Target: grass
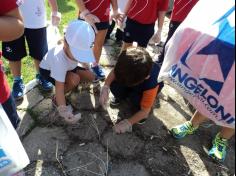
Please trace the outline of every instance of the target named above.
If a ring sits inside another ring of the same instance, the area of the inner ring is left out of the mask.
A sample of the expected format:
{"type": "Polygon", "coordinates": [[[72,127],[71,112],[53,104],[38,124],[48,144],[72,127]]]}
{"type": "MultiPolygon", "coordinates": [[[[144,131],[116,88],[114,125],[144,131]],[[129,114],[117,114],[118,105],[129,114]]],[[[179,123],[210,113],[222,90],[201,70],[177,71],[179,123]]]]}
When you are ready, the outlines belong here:
{"type": "MultiPolygon", "coordinates": [[[[74,0],[72,1],[62,0],[58,0],[59,11],[62,13],[62,20],[60,25],[59,28],[62,34],[63,30],[63,29],[68,23],[70,21],[77,18],[77,13],[78,11],[74,0]]],[[[33,59],[28,56],[22,60],[22,74],[24,81],[25,84],[34,79],[36,73],[34,67],[34,63],[33,59]]],[[[10,71],[9,65],[7,60],[3,58],[4,65],[8,81],[10,85],[11,87],[13,83],[13,77],[10,71]]],[[[50,15],[50,9],[47,4],[47,9],[48,19],[50,15]]],[[[1,42],[0,44],[0,49],[1,47],[1,42]]]]}

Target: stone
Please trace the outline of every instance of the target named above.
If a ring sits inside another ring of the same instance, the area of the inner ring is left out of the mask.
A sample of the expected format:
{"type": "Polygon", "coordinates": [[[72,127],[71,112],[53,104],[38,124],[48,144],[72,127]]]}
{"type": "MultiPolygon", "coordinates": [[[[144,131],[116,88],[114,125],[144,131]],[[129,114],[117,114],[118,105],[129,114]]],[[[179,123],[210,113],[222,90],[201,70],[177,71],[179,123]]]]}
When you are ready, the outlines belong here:
{"type": "Polygon", "coordinates": [[[83,113],[82,115],[82,119],[80,120],[78,124],[72,126],[68,126],[67,131],[68,135],[76,139],[82,140],[83,141],[100,140],[103,133],[107,126],[108,126],[105,120],[103,119],[102,114],[96,113],[98,114],[83,113]]]}
{"type": "Polygon", "coordinates": [[[187,166],[187,164],[183,157],[181,159],[181,155],[177,153],[176,154],[171,152],[168,147],[162,147],[159,140],[153,140],[152,142],[148,143],[145,147],[143,151],[143,157],[142,161],[147,169],[154,175],[166,176],[169,175],[182,175],[186,174],[186,176],[189,170],[187,166]]]}
{"type": "Polygon", "coordinates": [[[17,132],[20,138],[24,136],[34,127],[35,123],[35,122],[29,114],[28,112],[24,111],[18,111],[18,114],[21,120],[21,121],[17,129],[17,132]]]}
{"type": "Polygon", "coordinates": [[[102,147],[102,145],[95,143],[90,143],[85,145],[81,145],[78,143],[72,145],[63,157],[62,162],[66,169],[65,173],[71,176],[86,176],[103,175],[105,176],[108,171],[110,159],[110,157],[106,150],[102,147]]]}
{"type": "Polygon", "coordinates": [[[99,106],[99,96],[92,94],[88,91],[86,90],[87,91],[77,92],[72,92],[72,95],[71,93],[69,100],[70,98],[70,102],[74,108],[80,111],[87,110],[93,110],[99,106]]]}
{"type": "Polygon", "coordinates": [[[30,109],[34,107],[36,105],[41,101],[42,101],[44,97],[41,94],[38,88],[34,88],[25,95],[24,94],[24,98],[22,102],[18,101],[16,102],[18,110],[19,109],[24,109],[22,110],[30,109]]]}
{"type": "Polygon", "coordinates": [[[37,162],[33,162],[28,166],[24,169],[25,173],[25,176],[63,176],[62,172],[55,163],[47,162],[41,161],[43,160],[38,160],[37,162]]]}
{"type": "Polygon", "coordinates": [[[118,155],[124,158],[133,158],[137,156],[140,153],[144,146],[144,142],[132,133],[133,134],[127,134],[129,133],[116,135],[113,131],[109,131],[103,135],[102,143],[104,146],[108,146],[109,152],[114,156],[118,155]]]}
{"type": "Polygon", "coordinates": [[[33,112],[41,117],[45,117],[48,116],[51,111],[53,111],[54,107],[52,101],[52,99],[45,99],[42,101],[33,108],[33,112]]]}
{"type": "Polygon", "coordinates": [[[158,117],[153,114],[153,112],[151,112],[147,120],[144,124],[140,125],[139,124],[135,125],[134,125],[133,129],[134,129],[136,134],[140,134],[138,135],[149,139],[159,137],[163,137],[168,135],[168,131],[167,131],[166,127],[158,117]]]}
{"type": "Polygon", "coordinates": [[[109,173],[109,176],[150,176],[150,175],[147,171],[145,167],[135,162],[122,162],[118,163],[112,163],[111,170],[109,173]]]}
{"type": "Polygon", "coordinates": [[[26,137],[25,137],[23,141],[23,145],[31,161],[43,160],[44,161],[57,161],[56,157],[62,155],[67,149],[70,143],[70,141],[67,135],[62,128],[53,127],[51,128],[43,128],[37,127],[26,137]]]}

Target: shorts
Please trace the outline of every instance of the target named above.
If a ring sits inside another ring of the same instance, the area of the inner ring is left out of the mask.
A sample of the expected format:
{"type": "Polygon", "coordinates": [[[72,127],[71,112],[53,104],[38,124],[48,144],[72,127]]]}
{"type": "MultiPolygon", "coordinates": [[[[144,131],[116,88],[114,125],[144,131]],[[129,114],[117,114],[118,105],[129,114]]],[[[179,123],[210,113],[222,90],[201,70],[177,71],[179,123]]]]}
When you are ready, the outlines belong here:
{"type": "Polygon", "coordinates": [[[10,61],[19,61],[25,57],[27,56],[27,49],[25,41],[26,40],[28,45],[29,51],[29,55],[33,58],[37,60],[41,61],[48,51],[47,35],[46,26],[45,28],[35,29],[29,29],[25,28],[25,30],[24,35],[19,38],[19,39],[9,42],[3,42],[2,45],[3,56],[10,61]]]}
{"type": "Polygon", "coordinates": [[[124,30],[124,32],[123,41],[126,43],[130,43],[137,42],[138,44],[138,46],[146,48],[149,42],[149,41],[154,34],[155,30],[155,24],[141,24],[135,21],[128,18],[126,22],[126,26],[124,30]]]}
{"type": "MultiPolygon", "coordinates": [[[[95,23],[95,25],[98,31],[102,30],[106,30],[109,29],[110,25],[109,21],[107,22],[103,22],[95,23]]],[[[82,19],[78,18],[78,20],[80,20],[85,21],[82,19]]]]}
{"type": "MultiPolygon", "coordinates": [[[[49,70],[45,70],[47,69],[40,68],[40,74],[43,78],[44,79],[50,82],[55,86],[56,79],[55,81],[55,79],[51,77],[51,71],[49,70]]],[[[76,68],[68,72],[71,72],[76,73],[78,69],[79,70],[85,70],[87,69],[77,66],[76,68]]]]}
{"type": "Polygon", "coordinates": [[[110,25],[110,23],[108,22],[102,22],[98,23],[95,23],[95,25],[98,31],[102,30],[106,30],[109,29],[110,25]]]}

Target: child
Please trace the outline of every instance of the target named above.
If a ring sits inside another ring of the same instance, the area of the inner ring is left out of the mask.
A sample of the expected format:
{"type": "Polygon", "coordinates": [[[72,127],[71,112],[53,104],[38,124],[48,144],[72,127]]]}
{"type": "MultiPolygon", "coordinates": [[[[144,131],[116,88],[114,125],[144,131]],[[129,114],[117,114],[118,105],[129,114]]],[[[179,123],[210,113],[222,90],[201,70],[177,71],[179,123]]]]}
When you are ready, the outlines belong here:
{"type": "MultiPolygon", "coordinates": [[[[192,1],[186,0],[175,0],[174,3],[174,7],[171,16],[171,20],[169,26],[169,30],[167,38],[164,45],[163,50],[159,56],[158,58],[158,62],[162,63],[164,59],[164,57],[165,47],[168,42],[175,32],[179,26],[185,19],[192,9],[196,4],[199,1],[197,0],[190,0],[192,1]]],[[[154,40],[155,42],[155,37],[154,40]]]]}
{"type": "MultiPolygon", "coordinates": [[[[45,0],[25,0],[23,4],[20,7],[23,18],[25,30],[24,34],[16,40],[9,42],[3,42],[2,48],[3,52],[3,56],[9,61],[10,68],[14,78],[13,91],[13,96],[15,100],[19,100],[23,98],[24,93],[24,86],[23,81],[21,75],[21,60],[27,55],[25,41],[26,39],[28,44],[29,50],[29,54],[34,60],[36,71],[36,78],[43,90],[48,91],[52,90],[52,85],[41,77],[39,73],[39,64],[43,57],[44,57],[48,50],[46,30],[46,17],[45,0]]],[[[56,0],[49,0],[52,10],[52,24],[58,25],[60,20],[60,12],[59,14],[56,0]]]]}
{"type": "MultiPolygon", "coordinates": [[[[23,34],[23,29],[24,31],[23,25],[22,18],[18,9],[18,7],[16,3],[16,0],[3,0],[1,1],[0,10],[0,27],[1,25],[0,32],[0,41],[6,41],[13,40],[19,37],[23,34]]],[[[0,103],[8,116],[11,122],[15,129],[16,129],[20,121],[19,117],[17,113],[16,108],[13,97],[11,96],[10,89],[4,74],[3,64],[1,60],[1,51],[0,54],[0,103]]]]}
{"type": "Polygon", "coordinates": [[[152,61],[152,59],[149,54],[145,49],[139,48],[128,48],[127,50],[122,52],[115,67],[111,72],[106,80],[104,85],[101,91],[100,102],[103,107],[107,103],[109,96],[109,89],[114,96],[114,100],[112,100],[111,105],[117,105],[122,100],[128,97],[135,106],[140,110],[130,118],[122,121],[114,126],[114,132],[119,133],[132,132],[132,126],[137,123],[142,122],[148,117],[157,95],[163,87],[163,83],[158,83],[157,79],[160,69],[158,65],[152,61]]]}
{"type": "Polygon", "coordinates": [[[129,0],[126,6],[126,7],[123,19],[127,16],[126,26],[124,30],[124,37],[123,41],[124,41],[122,48],[122,51],[133,45],[133,42],[137,42],[138,46],[146,48],[148,44],[149,41],[154,34],[154,29],[156,20],[158,19],[158,31],[155,35],[160,35],[162,31],[162,29],[164,22],[165,14],[168,8],[169,0],[129,0]]]}
{"type": "Polygon", "coordinates": [[[101,58],[102,49],[109,26],[110,12],[110,5],[112,5],[113,10],[114,14],[110,17],[117,19],[119,15],[118,10],[117,0],[92,0],[88,1],[82,0],[78,0],[76,1],[80,11],[79,13],[80,18],[86,21],[92,25],[96,32],[96,35],[94,47],[94,53],[96,60],[97,61],[93,63],[92,68],[93,72],[97,75],[98,80],[103,80],[105,79],[105,75],[102,69],[98,64],[99,64],[100,56],[101,58]]]}
{"type": "MultiPolygon", "coordinates": [[[[213,145],[211,149],[209,151],[208,155],[214,159],[220,162],[222,162],[225,160],[227,151],[228,141],[233,137],[235,133],[235,129],[231,129],[229,128],[223,127],[219,133],[218,133],[213,141],[213,145]]],[[[191,120],[174,128],[171,129],[171,132],[174,137],[178,139],[181,139],[185,137],[194,133],[202,123],[208,120],[209,119],[205,117],[198,112],[196,112],[193,116],[191,120]]]]}
{"type": "Polygon", "coordinates": [[[81,20],[75,20],[70,23],[66,31],[64,41],[64,45],[59,45],[51,49],[46,55],[40,64],[40,73],[44,79],[55,85],[56,93],[56,103],[58,111],[60,116],[64,118],[66,122],[74,124],[80,119],[73,115],[72,110],[69,106],[66,106],[65,93],[70,92],[73,88],[77,87],[80,81],[86,79],[90,81],[96,79],[93,73],[83,68],[79,67],[79,62],[89,63],[95,61],[92,49],[95,38],[95,34],[93,29],[88,23],[81,20]]]}

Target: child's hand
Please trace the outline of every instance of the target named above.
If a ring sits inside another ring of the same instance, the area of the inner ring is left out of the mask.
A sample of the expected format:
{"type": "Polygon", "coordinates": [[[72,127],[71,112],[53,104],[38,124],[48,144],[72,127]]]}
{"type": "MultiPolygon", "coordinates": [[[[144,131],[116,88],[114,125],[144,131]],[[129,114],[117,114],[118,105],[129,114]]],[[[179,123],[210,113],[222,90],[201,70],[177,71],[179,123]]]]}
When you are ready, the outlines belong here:
{"type": "Polygon", "coordinates": [[[99,23],[100,21],[100,19],[96,16],[92,14],[91,13],[89,10],[84,10],[82,13],[81,11],[80,18],[84,20],[91,25],[94,29],[96,33],[98,32],[97,27],[96,29],[95,23],[99,23]]]}
{"type": "Polygon", "coordinates": [[[156,43],[160,43],[161,41],[161,37],[162,31],[163,30],[159,29],[158,30],[154,35],[151,40],[152,42],[156,44],[156,43]]]}
{"type": "Polygon", "coordinates": [[[109,99],[110,87],[106,85],[105,85],[101,88],[99,101],[101,105],[101,107],[102,105],[104,109],[106,109],[106,105],[107,105],[109,99]]]}
{"type": "Polygon", "coordinates": [[[116,22],[121,20],[122,19],[122,15],[117,9],[115,12],[114,10],[110,16],[110,19],[113,20],[113,18],[116,22]]]}
{"type": "Polygon", "coordinates": [[[59,25],[61,21],[61,13],[59,12],[52,12],[51,17],[51,21],[53,26],[59,26],[59,25]]]}
{"type": "Polygon", "coordinates": [[[66,106],[62,105],[57,108],[57,109],[59,113],[60,116],[63,117],[68,124],[76,124],[81,118],[81,116],[79,115],[74,116],[72,112],[72,110],[71,106],[66,106]]]}
{"type": "Polygon", "coordinates": [[[118,134],[122,134],[128,132],[132,132],[132,124],[128,121],[130,120],[126,119],[122,121],[117,124],[113,127],[114,132],[118,134]]]}

